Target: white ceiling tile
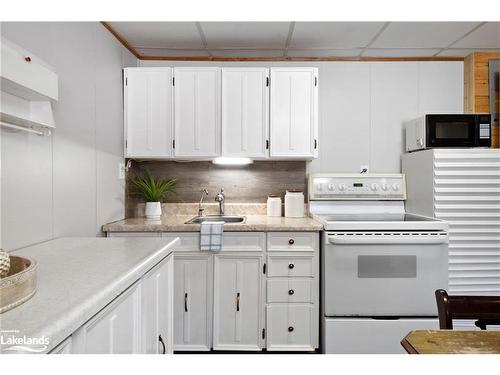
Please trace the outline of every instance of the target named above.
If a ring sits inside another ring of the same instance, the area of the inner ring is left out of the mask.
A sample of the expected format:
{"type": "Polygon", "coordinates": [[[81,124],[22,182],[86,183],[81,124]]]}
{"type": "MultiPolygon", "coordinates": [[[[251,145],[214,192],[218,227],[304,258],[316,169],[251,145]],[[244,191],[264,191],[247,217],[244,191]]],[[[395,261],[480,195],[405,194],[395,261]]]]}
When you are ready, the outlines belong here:
{"type": "Polygon", "coordinates": [[[206,50],[195,50],[173,49],[151,48],[136,48],[139,54],[147,56],[175,56],[198,57],[208,57],[209,55],[206,50]]]}
{"type": "Polygon", "coordinates": [[[201,26],[207,41],[208,47],[212,49],[231,48],[251,49],[270,48],[283,49],[285,45],[289,30],[290,22],[202,22],[201,26]]]}
{"type": "Polygon", "coordinates": [[[284,50],[240,50],[233,49],[229,50],[209,50],[213,57],[280,57],[284,55],[284,50]]]}
{"type": "Polygon", "coordinates": [[[432,57],[441,50],[438,49],[368,49],[363,52],[362,56],[371,57],[432,57]]]}
{"type": "Polygon", "coordinates": [[[380,31],[385,22],[296,22],[290,45],[289,47],[295,49],[319,48],[324,49],[346,49],[366,47],[376,34],[380,31]]]}
{"type": "Polygon", "coordinates": [[[202,41],[195,22],[109,22],[110,26],[128,42],[132,47],[143,47],[174,48],[197,49],[203,49],[202,41]]]}
{"type": "Polygon", "coordinates": [[[445,48],[481,23],[477,22],[393,22],[381,33],[371,46],[377,48],[445,48]]]}
{"type": "Polygon", "coordinates": [[[331,56],[342,57],[350,57],[357,56],[361,53],[361,49],[336,49],[332,50],[324,49],[289,49],[287,55],[293,57],[327,57],[331,56]]]}
{"type": "Polygon", "coordinates": [[[452,47],[457,48],[500,48],[500,22],[488,22],[480,27],[476,30],[467,36],[463,39],[454,44],[452,47]]]}

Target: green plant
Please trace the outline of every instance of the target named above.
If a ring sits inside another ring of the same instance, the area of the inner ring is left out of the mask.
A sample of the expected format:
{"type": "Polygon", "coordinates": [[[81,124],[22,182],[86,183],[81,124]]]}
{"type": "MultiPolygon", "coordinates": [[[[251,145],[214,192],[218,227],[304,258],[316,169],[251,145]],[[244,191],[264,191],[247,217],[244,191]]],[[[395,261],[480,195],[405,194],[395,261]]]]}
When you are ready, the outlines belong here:
{"type": "Polygon", "coordinates": [[[162,200],[167,194],[174,192],[176,187],[177,181],[174,179],[165,179],[160,177],[156,177],[152,175],[150,171],[146,169],[142,175],[135,175],[130,178],[131,182],[138,190],[140,194],[145,198],[146,202],[158,202],[162,200]]]}

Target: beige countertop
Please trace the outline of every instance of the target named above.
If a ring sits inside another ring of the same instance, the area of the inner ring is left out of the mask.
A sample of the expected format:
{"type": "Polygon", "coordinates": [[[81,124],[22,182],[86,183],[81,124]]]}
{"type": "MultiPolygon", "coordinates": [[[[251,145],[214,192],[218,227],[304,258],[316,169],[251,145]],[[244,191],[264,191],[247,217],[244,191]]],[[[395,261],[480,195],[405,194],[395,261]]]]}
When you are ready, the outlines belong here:
{"type": "MultiPolygon", "coordinates": [[[[110,223],[103,225],[102,230],[105,232],[188,232],[199,231],[201,225],[197,224],[185,224],[185,222],[193,218],[194,215],[165,215],[159,220],[149,220],[145,218],[131,218],[110,223]]],[[[297,218],[275,217],[270,217],[263,215],[244,215],[247,219],[242,223],[230,223],[224,224],[224,231],[303,231],[319,231],[323,229],[322,224],[315,220],[309,217],[297,218]]]]}
{"type": "MultiPolygon", "coordinates": [[[[6,341],[6,336],[39,338],[44,337],[48,339],[48,345],[40,347],[40,352],[48,352],[76,330],[129,287],[153,267],[172,252],[177,240],[172,241],[159,238],[61,238],[13,251],[10,255],[23,256],[36,260],[38,265],[38,291],[33,297],[23,304],[0,315],[0,329],[6,341]]],[[[16,352],[9,344],[0,343],[0,354],[16,352]]]]}

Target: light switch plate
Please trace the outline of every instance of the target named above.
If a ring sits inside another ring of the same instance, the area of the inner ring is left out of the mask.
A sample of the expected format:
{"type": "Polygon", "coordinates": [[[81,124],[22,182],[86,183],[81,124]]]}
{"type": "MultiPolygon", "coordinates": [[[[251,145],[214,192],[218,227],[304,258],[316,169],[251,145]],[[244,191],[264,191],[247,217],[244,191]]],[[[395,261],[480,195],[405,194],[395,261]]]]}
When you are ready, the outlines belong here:
{"type": "Polygon", "coordinates": [[[124,180],[125,178],[126,171],[125,170],[125,164],[122,162],[120,162],[118,166],[118,176],[119,180],[124,180]]]}

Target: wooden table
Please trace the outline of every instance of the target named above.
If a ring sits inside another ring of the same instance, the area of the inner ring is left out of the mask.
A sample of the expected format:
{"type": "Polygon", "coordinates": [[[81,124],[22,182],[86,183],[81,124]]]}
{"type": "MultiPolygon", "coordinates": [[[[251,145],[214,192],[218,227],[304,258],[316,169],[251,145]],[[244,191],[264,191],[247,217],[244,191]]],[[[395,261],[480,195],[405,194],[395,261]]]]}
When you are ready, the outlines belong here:
{"type": "Polygon", "coordinates": [[[400,343],[409,354],[500,354],[500,331],[469,331],[447,330],[416,330],[410,332],[400,343]]]}

